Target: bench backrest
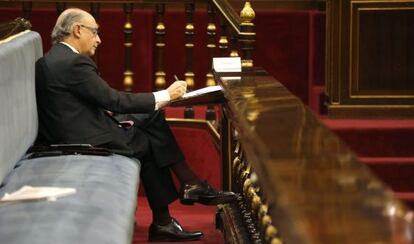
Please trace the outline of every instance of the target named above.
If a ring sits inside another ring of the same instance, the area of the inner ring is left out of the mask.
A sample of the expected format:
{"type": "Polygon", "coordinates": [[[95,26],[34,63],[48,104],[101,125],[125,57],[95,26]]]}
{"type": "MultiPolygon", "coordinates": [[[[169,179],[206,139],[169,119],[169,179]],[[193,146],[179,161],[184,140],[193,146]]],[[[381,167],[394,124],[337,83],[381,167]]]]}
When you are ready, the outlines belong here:
{"type": "Polygon", "coordinates": [[[4,179],[22,157],[36,138],[38,127],[38,123],[35,94],[35,61],[42,56],[42,49],[41,38],[38,33],[31,31],[27,31],[0,42],[0,184],[4,179]]]}

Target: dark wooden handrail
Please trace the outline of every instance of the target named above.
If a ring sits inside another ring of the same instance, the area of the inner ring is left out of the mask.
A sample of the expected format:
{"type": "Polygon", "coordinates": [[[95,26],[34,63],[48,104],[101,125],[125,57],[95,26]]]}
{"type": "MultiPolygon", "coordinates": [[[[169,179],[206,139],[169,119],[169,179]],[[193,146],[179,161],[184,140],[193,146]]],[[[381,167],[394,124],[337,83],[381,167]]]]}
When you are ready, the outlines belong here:
{"type": "Polygon", "coordinates": [[[253,70],[237,74],[215,74],[217,82],[223,86],[227,100],[221,132],[223,159],[223,172],[225,187],[242,194],[238,203],[222,207],[220,214],[227,233],[251,233],[250,237],[233,238],[233,242],[244,243],[237,240],[246,240],[250,243],[328,243],[411,243],[414,235],[413,214],[404,204],[394,197],[390,189],[377,179],[366,166],[358,162],[355,155],[337,136],[321,123],[318,119],[302,102],[271,76],[260,70],[253,70]],[[241,226],[246,230],[230,230],[241,226]],[[238,218],[244,224],[234,224],[238,218]]]}
{"type": "Polygon", "coordinates": [[[240,27],[241,21],[240,17],[236,12],[232,6],[228,1],[216,0],[211,0],[214,4],[216,8],[220,11],[221,14],[227,21],[233,29],[233,31],[238,32],[236,33],[240,34],[240,27]]]}

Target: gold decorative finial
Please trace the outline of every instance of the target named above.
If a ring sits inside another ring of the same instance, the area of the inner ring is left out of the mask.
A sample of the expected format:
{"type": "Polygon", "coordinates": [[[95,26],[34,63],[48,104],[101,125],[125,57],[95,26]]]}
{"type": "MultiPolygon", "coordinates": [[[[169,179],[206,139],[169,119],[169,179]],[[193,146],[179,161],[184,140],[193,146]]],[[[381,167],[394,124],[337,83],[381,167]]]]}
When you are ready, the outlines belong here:
{"type": "Polygon", "coordinates": [[[159,71],[155,73],[155,86],[156,90],[161,90],[166,88],[166,81],[165,76],[166,76],[165,72],[161,71],[159,71]]]}
{"type": "Polygon", "coordinates": [[[241,18],[243,23],[251,23],[252,21],[255,17],[255,13],[249,1],[246,1],[244,6],[240,13],[240,18],[241,18]]]}
{"type": "Polygon", "coordinates": [[[183,75],[185,76],[185,80],[187,84],[187,89],[190,90],[194,89],[194,84],[195,86],[194,79],[195,76],[193,72],[187,72],[183,75]]]}
{"type": "Polygon", "coordinates": [[[158,22],[156,28],[157,31],[165,31],[165,27],[164,23],[160,22],[158,22]]]}
{"type": "Polygon", "coordinates": [[[126,70],[124,73],[124,78],[123,85],[124,83],[124,88],[126,91],[130,91],[132,90],[133,82],[134,84],[133,79],[133,72],[129,70],[126,70]]]}

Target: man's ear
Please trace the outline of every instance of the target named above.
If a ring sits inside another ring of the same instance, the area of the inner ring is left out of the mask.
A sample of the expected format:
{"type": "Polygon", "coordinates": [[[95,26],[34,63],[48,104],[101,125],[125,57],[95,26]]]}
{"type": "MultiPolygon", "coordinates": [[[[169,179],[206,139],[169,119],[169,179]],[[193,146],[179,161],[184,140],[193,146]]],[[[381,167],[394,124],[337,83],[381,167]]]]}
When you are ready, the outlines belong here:
{"type": "Polygon", "coordinates": [[[78,25],[74,25],[72,28],[72,33],[74,37],[79,39],[81,34],[80,31],[81,27],[78,25]]]}

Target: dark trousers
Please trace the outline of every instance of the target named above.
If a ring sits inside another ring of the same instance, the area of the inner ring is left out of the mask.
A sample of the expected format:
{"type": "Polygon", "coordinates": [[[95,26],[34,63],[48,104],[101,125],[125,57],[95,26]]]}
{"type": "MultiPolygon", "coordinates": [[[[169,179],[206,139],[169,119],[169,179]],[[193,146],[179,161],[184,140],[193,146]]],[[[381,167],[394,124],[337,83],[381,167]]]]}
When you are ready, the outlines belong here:
{"type": "Polygon", "coordinates": [[[162,112],[158,111],[150,114],[136,114],[122,115],[116,118],[120,120],[130,120],[134,121],[134,126],[124,130],[129,140],[128,144],[134,151],[135,155],[141,162],[141,177],[150,206],[152,209],[166,206],[178,198],[178,194],[173,182],[170,170],[171,165],[185,161],[184,156],[175,139],[166,121],[162,112]]]}

